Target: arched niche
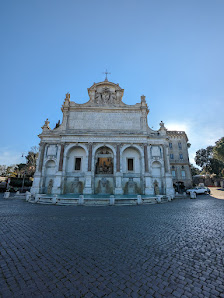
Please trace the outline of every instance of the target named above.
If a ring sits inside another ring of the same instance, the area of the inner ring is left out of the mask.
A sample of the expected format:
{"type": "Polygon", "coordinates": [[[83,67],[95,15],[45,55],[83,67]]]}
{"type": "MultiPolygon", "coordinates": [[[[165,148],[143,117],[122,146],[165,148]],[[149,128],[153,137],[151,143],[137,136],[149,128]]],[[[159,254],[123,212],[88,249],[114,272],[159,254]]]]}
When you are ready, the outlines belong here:
{"type": "Polygon", "coordinates": [[[79,146],[74,146],[69,149],[66,155],[66,162],[65,169],[66,173],[79,173],[87,171],[87,157],[85,149],[79,146]]]}
{"type": "Polygon", "coordinates": [[[152,163],[152,176],[155,177],[161,177],[161,163],[157,161],[156,161],[152,163]]]}
{"type": "Polygon", "coordinates": [[[114,155],[112,149],[106,146],[105,146],[98,148],[95,153],[95,168],[94,168],[96,176],[97,175],[112,175],[114,172],[114,155]]]}
{"type": "Polygon", "coordinates": [[[56,171],[56,164],[54,160],[48,160],[45,164],[45,178],[43,182],[43,192],[47,194],[51,194],[52,192],[53,187],[54,183],[54,178],[56,171]]]}
{"type": "Polygon", "coordinates": [[[45,165],[45,176],[54,176],[56,171],[56,164],[54,160],[48,160],[45,165]]]}
{"type": "Polygon", "coordinates": [[[122,169],[123,173],[141,173],[142,169],[141,162],[141,155],[138,149],[134,147],[127,147],[122,153],[122,169]]]}

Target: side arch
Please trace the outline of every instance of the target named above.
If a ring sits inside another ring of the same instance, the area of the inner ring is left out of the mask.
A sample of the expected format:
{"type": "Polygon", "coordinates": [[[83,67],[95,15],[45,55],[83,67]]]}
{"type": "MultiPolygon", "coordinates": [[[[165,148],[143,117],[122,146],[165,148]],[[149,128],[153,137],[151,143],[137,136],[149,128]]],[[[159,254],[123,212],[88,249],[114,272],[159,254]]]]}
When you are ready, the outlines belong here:
{"type": "Polygon", "coordinates": [[[63,171],[65,174],[67,167],[67,159],[70,153],[74,148],[75,151],[75,148],[81,148],[85,151],[86,159],[84,162],[86,163],[84,167],[84,170],[87,171],[86,167],[87,167],[88,151],[87,146],[78,143],[76,144],[72,143],[74,144],[71,144],[67,146],[66,147],[64,152],[63,161],[64,159],[63,166],[63,171]]]}

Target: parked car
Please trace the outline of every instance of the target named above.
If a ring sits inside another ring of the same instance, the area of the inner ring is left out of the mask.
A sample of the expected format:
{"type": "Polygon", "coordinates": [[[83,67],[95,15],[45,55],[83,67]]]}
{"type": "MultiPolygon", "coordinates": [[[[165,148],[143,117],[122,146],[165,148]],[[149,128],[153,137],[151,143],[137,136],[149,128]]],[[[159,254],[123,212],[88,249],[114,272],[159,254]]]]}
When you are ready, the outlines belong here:
{"type": "Polygon", "coordinates": [[[210,194],[210,189],[206,187],[194,187],[196,188],[188,189],[185,191],[187,192],[185,193],[190,194],[190,192],[193,192],[197,194],[210,194]]]}

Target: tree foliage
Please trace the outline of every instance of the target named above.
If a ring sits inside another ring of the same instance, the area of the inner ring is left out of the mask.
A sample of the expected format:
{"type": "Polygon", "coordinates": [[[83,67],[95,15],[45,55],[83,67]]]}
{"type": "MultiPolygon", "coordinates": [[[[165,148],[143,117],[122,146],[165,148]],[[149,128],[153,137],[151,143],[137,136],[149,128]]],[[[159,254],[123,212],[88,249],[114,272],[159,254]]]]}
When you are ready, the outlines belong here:
{"type": "Polygon", "coordinates": [[[7,166],[5,165],[0,165],[0,176],[6,176],[7,166]]]}
{"type": "Polygon", "coordinates": [[[201,149],[196,152],[195,161],[197,165],[203,168],[206,168],[209,163],[210,159],[213,158],[213,146],[209,146],[205,149],[201,149]]]}
{"type": "Polygon", "coordinates": [[[36,168],[36,163],[38,156],[38,148],[37,146],[33,146],[26,156],[26,162],[27,160],[26,167],[26,172],[29,176],[33,176],[35,172],[36,168]]]}
{"type": "Polygon", "coordinates": [[[199,170],[200,169],[196,167],[192,164],[190,165],[191,173],[192,176],[198,175],[202,172],[199,170]]]}
{"type": "Polygon", "coordinates": [[[224,163],[221,159],[217,159],[217,156],[215,152],[216,152],[213,146],[209,146],[205,149],[201,149],[196,152],[195,160],[196,164],[202,168],[202,173],[206,173],[215,174],[218,176],[219,176],[223,175],[224,163]]]}
{"type": "Polygon", "coordinates": [[[216,144],[213,149],[214,157],[218,160],[222,162],[224,162],[224,137],[222,137],[222,138],[218,140],[215,144],[216,144]]]}

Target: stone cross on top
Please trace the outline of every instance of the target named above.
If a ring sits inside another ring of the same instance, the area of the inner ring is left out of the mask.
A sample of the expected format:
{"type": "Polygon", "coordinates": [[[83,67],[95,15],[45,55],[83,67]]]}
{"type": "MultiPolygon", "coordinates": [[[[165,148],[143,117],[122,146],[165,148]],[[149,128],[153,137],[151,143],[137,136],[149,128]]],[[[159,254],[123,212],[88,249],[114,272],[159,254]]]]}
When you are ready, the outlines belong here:
{"type": "Polygon", "coordinates": [[[105,80],[106,81],[108,81],[107,76],[108,74],[112,74],[108,72],[107,73],[107,68],[105,72],[102,73],[106,75],[105,80]]]}

